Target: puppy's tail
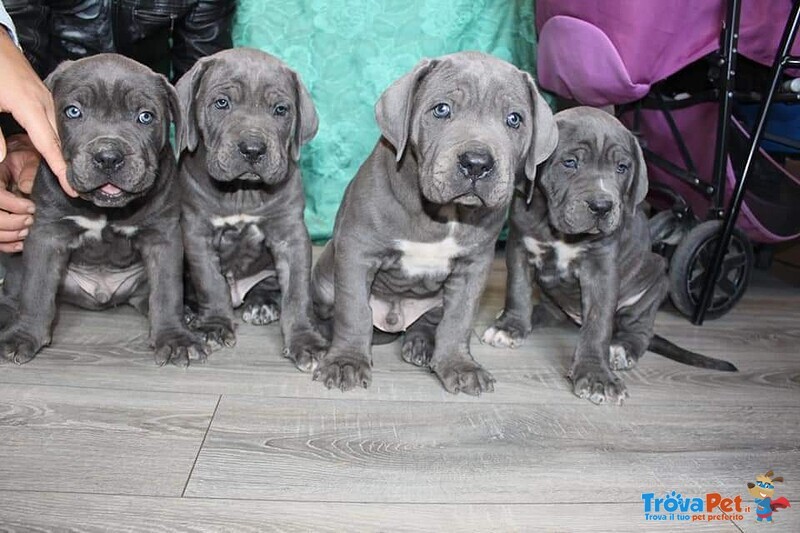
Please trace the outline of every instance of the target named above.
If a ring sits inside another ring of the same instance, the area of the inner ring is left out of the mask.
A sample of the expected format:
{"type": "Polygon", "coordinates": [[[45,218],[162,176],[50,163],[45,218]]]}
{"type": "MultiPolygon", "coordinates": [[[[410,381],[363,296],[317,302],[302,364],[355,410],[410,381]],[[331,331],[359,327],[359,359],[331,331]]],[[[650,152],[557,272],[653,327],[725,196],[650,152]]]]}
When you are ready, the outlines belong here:
{"type": "Polygon", "coordinates": [[[648,350],[677,362],[697,367],[730,372],[735,372],[739,370],[730,362],[714,358],[690,351],[674,344],[668,340],[658,335],[654,335],[651,340],[649,345],[648,350]]]}

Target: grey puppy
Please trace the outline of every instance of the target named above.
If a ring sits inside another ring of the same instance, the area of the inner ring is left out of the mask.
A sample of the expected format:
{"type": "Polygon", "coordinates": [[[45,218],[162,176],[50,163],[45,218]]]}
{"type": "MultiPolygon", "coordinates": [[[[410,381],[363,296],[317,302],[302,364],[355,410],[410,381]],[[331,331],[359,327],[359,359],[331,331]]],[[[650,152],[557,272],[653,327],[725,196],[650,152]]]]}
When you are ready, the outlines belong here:
{"type": "Polygon", "coordinates": [[[189,364],[189,360],[205,358],[205,345],[184,326],[182,316],[182,256],[179,191],[174,154],[169,141],[170,116],[177,121],[180,114],[176,93],[166,79],[132,60],[111,53],[62,64],[45,80],[53,93],[69,182],[80,198],[68,198],[47,166],[41,165],[31,194],[38,211],[22,256],[11,257],[4,287],[4,310],[6,329],[0,333],[0,355],[17,363],[27,362],[50,341],[51,327],[55,317],[57,292],[64,301],[97,311],[127,302],[149,316],[151,337],[157,363],[189,364]]]}
{"type": "Polygon", "coordinates": [[[244,305],[243,320],[258,325],[279,319],[286,348],[284,352],[301,370],[310,370],[328,343],[313,328],[310,294],[311,244],[303,218],[304,196],[299,163],[300,148],[316,134],[318,121],[312,100],[297,74],[276,58],[257,50],[240,48],[221,52],[200,60],[176,85],[187,122],[181,145],[180,177],[183,187],[182,223],[188,268],[200,310],[192,326],[204,334],[210,346],[235,344],[233,308],[244,305]]]}
{"type": "Polygon", "coordinates": [[[542,99],[532,78],[508,63],[481,53],[465,52],[419,62],[413,70],[386,89],[375,107],[382,138],[348,187],[338,213],[333,236],[316,265],[312,281],[316,309],[322,320],[332,320],[332,345],[313,376],[315,380],[346,390],[371,383],[371,346],[373,325],[386,332],[404,332],[402,359],[419,366],[429,366],[449,392],[479,393],[493,390],[493,376],[472,359],[469,348],[472,320],[494,256],[494,244],[502,227],[515,185],[533,178],[536,166],[553,151],[558,136],[548,104],[542,99]]]}
{"type": "Polygon", "coordinates": [[[515,347],[535,328],[548,325],[566,316],[582,325],[570,372],[574,393],[595,403],[620,402],[627,396],[625,384],[611,371],[631,369],[648,348],[683,363],[723,370],[735,370],[734,365],[684,350],[653,334],[655,315],[668,290],[664,259],[651,251],[646,217],[640,206],[648,191],[646,167],[637,139],[613,116],[594,108],[578,107],[554,115],[559,131],[559,143],[554,153],[542,167],[532,193],[532,201],[529,206],[524,195],[517,195],[512,205],[507,254],[508,273],[505,309],[493,326],[485,331],[482,341],[496,346],[515,347]],[[532,277],[542,291],[542,303],[532,308],[532,277]]]}

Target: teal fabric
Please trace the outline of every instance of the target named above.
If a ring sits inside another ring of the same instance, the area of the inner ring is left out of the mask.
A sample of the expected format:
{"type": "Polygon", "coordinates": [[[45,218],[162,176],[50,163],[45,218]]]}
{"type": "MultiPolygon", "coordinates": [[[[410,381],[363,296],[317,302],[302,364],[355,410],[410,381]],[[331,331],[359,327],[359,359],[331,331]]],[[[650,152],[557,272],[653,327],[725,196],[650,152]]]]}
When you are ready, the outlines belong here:
{"type": "Polygon", "coordinates": [[[319,133],[303,150],[301,162],[307,198],[306,221],[313,240],[323,240],[331,235],[334,219],[345,188],[375,144],[379,136],[373,110],[377,98],[393,81],[408,71],[423,57],[431,57],[462,50],[480,50],[509,61],[533,73],[535,56],[533,0],[239,0],[234,30],[234,45],[259,48],[280,58],[300,73],[316,104],[320,119],[319,133]]]}

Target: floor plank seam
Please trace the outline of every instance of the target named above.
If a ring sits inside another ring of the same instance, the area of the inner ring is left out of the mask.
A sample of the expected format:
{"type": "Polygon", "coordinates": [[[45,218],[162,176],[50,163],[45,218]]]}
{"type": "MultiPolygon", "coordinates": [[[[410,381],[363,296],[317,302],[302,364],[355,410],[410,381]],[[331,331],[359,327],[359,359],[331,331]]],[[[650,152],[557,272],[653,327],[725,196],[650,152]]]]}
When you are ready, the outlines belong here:
{"type": "Polygon", "coordinates": [[[202,451],[217,412],[223,395],[219,394],[216,404],[211,416],[207,427],[203,436],[203,438],[195,456],[192,466],[181,494],[181,498],[183,498],[190,482],[200,454],[202,451]]]}
{"type": "Polygon", "coordinates": [[[10,385],[30,387],[45,387],[89,390],[123,392],[149,393],[207,396],[219,396],[219,393],[200,392],[190,391],[179,391],[166,389],[128,388],[107,387],[95,386],[87,386],[63,384],[58,384],[43,382],[26,382],[8,381],[0,379],[0,385],[10,385]]]}
{"type": "MultiPolygon", "coordinates": [[[[489,395],[484,395],[479,398],[463,400],[444,396],[438,399],[387,399],[376,397],[352,397],[344,394],[339,398],[322,397],[312,395],[294,396],[278,395],[269,395],[262,392],[237,392],[224,394],[232,399],[255,400],[302,400],[326,402],[354,402],[420,404],[449,404],[474,405],[483,404],[511,406],[563,405],[572,406],[583,406],[585,402],[567,395],[562,399],[554,400],[550,398],[540,401],[523,401],[495,400],[489,395]]],[[[214,393],[190,390],[179,391],[157,388],[140,388],[134,389],[110,387],[70,385],[47,383],[7,381],[0,379],[0,385],[9,385],[31,387],[42,387],[121,392],[148,393],[202,396],[220,396],[220,393],[214,393]]],[[[796,402],[782,402],[769,401],[769,407],[795,408],[800,409],[796,402]]],[[[727,399],[717,400],[710,398],[705,401],[709,404],[713,405],[730,403],[727,399]]],[[[798,390],[797,386],[793,386],[772,388],[789,391],[798,390]]],[[[682,400],[675,398],[675,404],[682,404],[682,400]]],[[[564,391],[571,392],[565,385],[564,391]]],[[[652,405],[647,402],[641,405],[652,405]]]]}
{"type": "Polygon", "coordinates": [[[183,496],[148,494],[118,493],[78,491],[62,491],[19,489],[0,489],[0,493],[56,495],[73,495],[107,497],[146,498],[159,500],[228,501],[312,504],[355,505],[406,506],[476,506],[539,506],[594,505],[641,505],[641,501],[567,501],[559,502],[553,501],[531,502],[483,502],[477,501],[465,502],[443,501],[378,501],[322,500],[290,499],[256,498],[201,496],[183,496]]]}
{"type": "Polygon", "coordinates": [[[738,524],[733,519],[729,519],[730,523],[732,523],[735,528],[741,533],[745,533],[744,532],[738,524]]]}

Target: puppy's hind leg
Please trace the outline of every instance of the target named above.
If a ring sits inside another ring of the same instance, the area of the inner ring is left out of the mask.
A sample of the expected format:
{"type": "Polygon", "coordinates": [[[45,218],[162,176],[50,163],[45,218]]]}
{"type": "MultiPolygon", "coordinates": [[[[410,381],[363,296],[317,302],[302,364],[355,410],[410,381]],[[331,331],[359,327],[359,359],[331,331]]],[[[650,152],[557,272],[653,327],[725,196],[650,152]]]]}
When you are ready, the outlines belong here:
{"type": "Polygon", "coordinates": [[[18,306],[19,295],[23,282],[23,273],[22,254],[2,254],[0,261],[4,269],[4,277],[2,281],[2,295],[0,295],[0,330],[4,329],[16,319],[18,306]]]}
{"type": "Polygon", "coordinates": [[[549,297],[542,293],[540,296],[540,302],[534,306],[531,315],[531,330],[559,325],[567,321],[567,316],[549,297]]]}
{"type": "Polygon", "coordinates": [[[653,334],[654,324],[657,312],[665,298],[668,290],[668,283],[665,277],[651,287],[635,302],[630,305],[617,310],[614,322],[614,330],[609,350],[609,366],[615,370],[627,370],[633,368],[647,349],[653,334]]]}
{"type": "Polygon", "coordinates": [[[503,310],[491,326],[485,330],[481,338],[481,342],[496,347],[516,348],[520,345],[531,331],[532,301],[532,285],[530,267],[528,263],[528,254],[522,244],[521,238],[515,226],[512,225],[506,249],[506,258],[507,270],[505,304],[503,310]]]}
{"type": "Polygon", "coordinates": [[[245,322],[255,325],[267,325],[280,319],[280,307],[281,295],[280,290],[275,279],[267,279],[262,281],[250,290],[244,299],[242,318],[245,322]]]}
{"type": "Polygon", "coordinates": [[[439,307],[429,311],[422,316],[408,328],[404,336],[401,352],[401,356],[405,362],[421,367],[428,367],[434,350],[436,329],[443,315],[443,308],[439,307]]]}

